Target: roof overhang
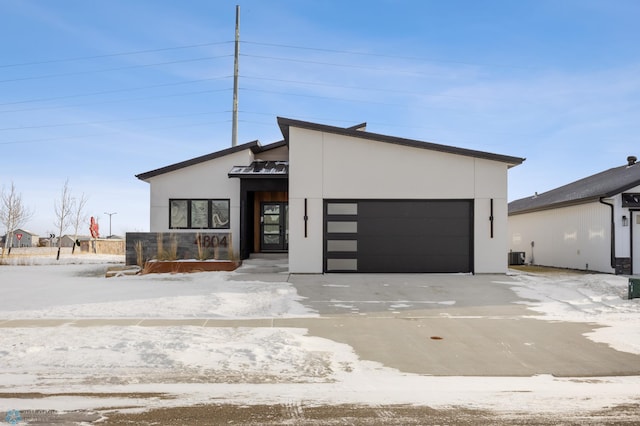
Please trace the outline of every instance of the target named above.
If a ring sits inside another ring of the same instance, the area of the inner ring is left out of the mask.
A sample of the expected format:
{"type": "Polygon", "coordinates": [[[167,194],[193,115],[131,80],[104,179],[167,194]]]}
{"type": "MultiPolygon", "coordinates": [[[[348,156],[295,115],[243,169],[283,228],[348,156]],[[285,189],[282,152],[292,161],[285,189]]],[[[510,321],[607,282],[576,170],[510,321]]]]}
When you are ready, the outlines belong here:
{"type": "Polygon", "coordinates": [[[185,168],[194,165],[208,161],[238,152],[248,149],[254,150],[256,149],[260,149],[260,145],[258,141],[254,141],[212,153],[174,164],[136,175],[135,176],[139,179],[145,181],[156,176],[160,175],[185,168]]]}
{"type": "Polygon", "coordinates": [[[506,163],[509,168],[516,166],[524,162],[525,158],[497,154],[486,152],[455,147],[428,142],[397,137],[363,131],[364,124],[346,128],[339,127],[320,124],[297,120],[281,117],[277,117],[277,121],[286,142],[289,143],[290,127],[294,127],[328,133],[353,137],[363,139],[400,145],[459,155],[484,159],[506,163]]]}

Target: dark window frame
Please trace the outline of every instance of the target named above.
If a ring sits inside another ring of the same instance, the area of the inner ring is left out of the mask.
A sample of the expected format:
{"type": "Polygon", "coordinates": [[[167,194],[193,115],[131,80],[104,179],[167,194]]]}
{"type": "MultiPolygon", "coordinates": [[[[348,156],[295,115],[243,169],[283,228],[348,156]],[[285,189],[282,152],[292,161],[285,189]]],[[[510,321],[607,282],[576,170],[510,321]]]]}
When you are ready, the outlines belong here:
{"type": "Polygon", "coordinates": [[[169,229],[230,229],[230,199],[226,198],[216,198],[212,199],[200,198],[171,198],[169,201],[169,209],[168,216],[169,224],[169,229]],[[206,223],[206,227],[193,227],[193,206],[194,202],[201,202],[203,201],[207,201],[206,223]],[[182,202],[186,203],[186,211],[182,213],[186,218],[182,217],[181,222],[186,221],[186,226],[174,226],[173,209],[175,202],[182,202]],[[214,220],[213,203],[219,203],[221,202],[226,203],[226,223],[218,224],[218,221],[214,220]]]}
{"type": "Polygon", "coordinates": [[[622,193],[622,207],[635,208],[640,207],[640,193],[622,193]]]}

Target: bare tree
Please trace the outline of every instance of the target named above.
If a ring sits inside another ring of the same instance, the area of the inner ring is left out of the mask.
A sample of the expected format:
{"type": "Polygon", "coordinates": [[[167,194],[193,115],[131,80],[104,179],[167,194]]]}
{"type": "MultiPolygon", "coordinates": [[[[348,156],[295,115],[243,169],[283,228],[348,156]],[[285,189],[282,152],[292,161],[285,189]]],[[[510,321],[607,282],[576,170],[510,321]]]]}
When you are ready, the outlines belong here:
{"type": "Polygon", "coordinates": [[[62,236],[65,231],[71,224],[73,218],[72,216],[74,209],[75,201],[71,195],[68,178],[65,183],[59,200],[55,201],[54,205],[56,217],[54,224],[58,230],[58,245],[57,260],[59,260],[62,242],[62,236]]]}
{"type": "Polygon", "coordinates": [[[72,251],[74,254],[76,244],[75,243],[78,238],[78,231],[81,225],[87,222],[87,216],[85,212],[86,203],[88,202],[88,198],[85,193],[82,193],[79,199],[76,200],[75,205],[75,209],[73,213],[74,239],[74,245],[72,251]]]}
{"type": "Polygon", "coordinates": [[[22,198],[21,194],[17,193],[14,182],[11,182],[11,186],[9,190],[5,192],[4,186],[0,191],[0,222],[5,226],[6,230],[5,241],[4,248],[2,252],[3,257],[8,248],[10,250],[13,239],[13,233],[33,216],[33,212],[22,204],[22,198]]]}

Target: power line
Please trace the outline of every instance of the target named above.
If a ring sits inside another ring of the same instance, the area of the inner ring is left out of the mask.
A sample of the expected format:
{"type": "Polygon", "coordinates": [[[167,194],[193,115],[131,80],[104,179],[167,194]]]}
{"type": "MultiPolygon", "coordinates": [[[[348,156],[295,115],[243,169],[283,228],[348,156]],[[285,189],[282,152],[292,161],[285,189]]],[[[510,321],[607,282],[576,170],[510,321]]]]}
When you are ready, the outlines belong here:
{"type": "Polygon", "coordinates": [[[391,106],[402,107],[406,107],[406,105],[394,104],[387,103],[375,101],[371,101],[359,99],[351,99],[343,98],[329,97],[317,95],[312,95],[286,92],[282,92],[259,89],[242,88],[239,90],[275,94],[291,96],[310,98],[324,99],[340,101],[361,103],[382,105],[391,106]]]}
{"type": "Polygon", "coordinates": [[[232,43],[232,41],[224,41],[222,42],[216,42],[196,44],[180,46],[151,49],[115,53],[71,58],[34,61],[22,63],[0,65],[0,68],[18,67],[22,66],[37,65],[55,63],[68,62],[103,58],[112,57],[134,55],[157,52],[192,48],[205,47],[216,45],[232,43]]]}
{"type": "MultiPolygon", "coordinates": [[[[339,85],[326,83],[295,80],[280,79],[264,77],[248,76],[241,76],[245,79],[270,81],[286,83],[291,83],[303,85],[345,89],[356,90],[360,90],[369,92],[373,91],[409,95],[423,95],[415,91],[398,90],[379,87],[369,87],[355,86],[339,85]]],[[[440,97],[456,99],[494,100],[497,98],[489,98],[455,95],[433,94],[427,94],[431,97],[440,97]]],[[[519,98],[519,102],[526,103],[526,102],[519,98]]]]}
{"type": "MultiPolygon", "coordinates": [[[[63,140],[78,139],[85,139],[123,133],[125,131],[112,131],[110,132],[103,132],[95,134],[90,134],[78,136],[57,137],[51,138],[44,138],[27,140],[0,142],[1,145],[27,144],[32,143],[47,142],[63,140]]],[[[164,130],[168,129],[190,127],[203,126],[215,124],[227,123],[231,120],[224,120],[215,122],[209,121],[201,123],[196,123],[170,126],[154,127],[148,130],[164,130]]]]}
{"type": "Polygon", "coordinates": [[[326,83],[295,80],[280,79],[264,77],[248,76],[243,75],[242,78],[254,80],[273,81],[275,82],[290,83],[313,86],[346,89],[369,91],[376,91],[393,93],[404,94],[416,94],[416,91],[404,91],[391,89],[387,89],[379,87],[367,87],[355,86],[339,85],[326,83]]]}
{"type": "Polygon", "coordinates": [[[529,67],[513,65],[490,64],[484,63],[476,63],[463,61],[443,60],[421,57],[385,54],[366,52],[344,50],[323,48],[303,46],[251,41],[244,41],[241,43],[274,47],[280,47],[292,49],[315,51],[331,53],[336,53],[360,56],[379,57],[395,59],[399,59],[412,60],[424,62],[431,62],[450,63],[471,66],[484,66],[523,69],[537,69],[534,67],[529,67]]]}
{"type": "Polygon", "coordinates": [[[65,127],[86,125],[86,126],[124,122],[140,121],[161,119],[189,117],[203,115],[209,115],[226,113],[230,111],[212,111],[208,112],[202,112],[186,114],[181,114],[157,116],[141,117],[137,118],[121,119],[87,122],[62,123],[58,124],[43,125],[31,126],[0,128],[0,131],[2,131],[36,129],[48,128],[65,127]]]}
{"type": "Polygon", "coordinates": [[[25,103],[40,102],[89,96],[117,93],[135,91],[144,90],[152,88],[166,87],[196,83],[231,78],[231,76],[222,76],[220,77],[216,77],[184,81],[181,82],[167,83],[145,86],[141,86],[130,88],[117,89],[102,91],[79,94],[61,96],[46,98],[42,98],[1,103],[0,106],[9,105],[23,104],[25,103]]]}
{"type": "Polygon", "coordinates": [[[4,110],[0,111],[0,114],[5,113],[9,113],[42,110],[51,110],[71,108],[81,106],[97,105],[104,104],[124,102],[146,100],[185,96],[207,93],[212,93],[233,90],[230,88],[223,88],[225,89],[206,90],[200,91],[186,92],[174,94],[153,96],[134,98],[125,98],[121,99],[92,102],[59,106],[41,107],[11,110],[4,110]]]}
{"type": "Polygon", "coordinates": [[[97,73],[107,72],[149,67],[161,65],[167,65],[181,63],[193,62],[209,60],[222,58],[231,56],[233,55],[222,55],[218,56],[214,56],[198,58],[179,60],[138,65],[119,67],[99,70],[77,71],[65,73],[53,74],[37,76],[16,78],[10,79],[0,80],[1,83],[32,80],[79,75],[97,73]]]}
{"type": "MultiPolygon", "coordinates": [[[[339,67],[359,69],[363,69],[375,71],[392,71],[397,73],[418,74],[420,73],[402,71],[395,68],[375,68],[365,65],[345,64],[326,62],[306,60],[300,59],[279,57],[260,55],[244,54],[239,55],[241,56],[262,59],[266,59],[282,61],[311,64],[316,65],[325,65],[339,67]]],[[[422,75],[427,75],[425,74],[419,74],[422,75]]]]}

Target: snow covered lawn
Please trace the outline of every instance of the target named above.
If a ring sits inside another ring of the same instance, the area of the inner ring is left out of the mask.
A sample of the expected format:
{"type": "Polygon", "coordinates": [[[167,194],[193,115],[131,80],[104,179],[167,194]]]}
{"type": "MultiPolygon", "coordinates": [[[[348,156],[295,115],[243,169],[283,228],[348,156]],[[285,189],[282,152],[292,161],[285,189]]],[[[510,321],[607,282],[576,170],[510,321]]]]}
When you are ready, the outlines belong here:
{"type": "MultiPolygon", "coordinates": [[[[206,403],[269,404],[303,401],[308,404],[418,404],[436,408],[463,407],[513,413],[520,411],[551,413],[583,412],[624,404],[639,404],[640,377],[558,378],[546,375],[530,377],[437,377],[406,374],[376,363],[359,359],[351,346],[308,335],[305,329],[246,325],[248,320],[267,321],[271,318],[317,318],[318,314],[304,306],[304,302],[290,283],[228,281],[229,273],[168,274],[103,278],[109,258],[88,257],[75,264],[68,260],[60,264],[0,265],[0,332],[0,395],[0,412],[12,409],[49,410],[68,410],[139,406],[145,409],[206,403]],[[169,396],[133,401],[122,393],[161,393],[169,396]],[[10,398],[9,393],[33,393],[58,394],[48,398],[10,398]],[[174,319],[176,324],[136,325],[139,320],[174,319]],[[11,320],[39,320],[27,326],[10,327],[11,320]],[[101,325],[99,319],[123,319],[123,325],[101,325]],[[98,397],[78,396],[79,392],[102,394],[98,397]],[[63,320],[50,327],[46,320],[63,320]]],[[[536,310],[545,315],[531,315],[539,320],[577,321],[607,325],[588,336],[596,341],[604,342],[621,351],[640,354],[640,299],[626,300],[627,278],[607,275],[585,275],[573,274],[537,275],[514,273],[515,283],[508,284],[536,310]]]]}

